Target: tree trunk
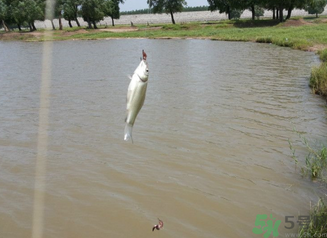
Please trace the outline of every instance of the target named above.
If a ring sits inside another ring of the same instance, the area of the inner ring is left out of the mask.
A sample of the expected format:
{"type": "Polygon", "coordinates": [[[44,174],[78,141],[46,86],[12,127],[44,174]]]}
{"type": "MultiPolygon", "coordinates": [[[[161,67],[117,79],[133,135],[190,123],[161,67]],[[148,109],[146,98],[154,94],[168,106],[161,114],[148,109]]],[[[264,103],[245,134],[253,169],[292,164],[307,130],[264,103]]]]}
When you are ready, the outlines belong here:
{"type": "Polygon", "coordinates": [[[72,28],[71,20],[68,20],[68,25],[69,23],[70,28],[72,28]]]}
{"type": "Polygon", "coordinates": [[[80,27],[80,24],[77,17],[76,16],[75,20],[78,27],[80,27]]]}
{"type": "Polygon", "coordinates": [[[94,28],[94,29],[98,29],[95,21],[92,21],[94,28]]]}
{"type": "Polygon", "coordinates": [[[4,20],[2,20],[2,24],[5,30],[5,32],[8,32],[9,30],[7,26],[8,25],[6,25],[4,20]]]}
{"type": "Polygon", "coordinates": [[[173,17],[173,13],[174,12],[170,11],[171,19],[173,24],[175,24],[174,15],[173,17]]]}
{"type": "Polygon", "coordinates": [[[286,18],[286,19],[290,19],[291,17],[292,10],[295,8],[292,6],[291,5],[288,9],[288,14],[286,18]]]}
{"type": "Polygon", "coordinates": [[[252,20],[255,20],[255,7],[253,4],[251,7],[252,16],[252,20]]]}
{"type": "Polygon", "coordinates": [[[61,16],[61,14],[59,14],[59,30],[62,30],[63,28],[61,16]]]}
{"type": "Polygon", "coordinates": [[[33,31],[36,31],[37,30],[35,26],[34,22],[32,22],[33,31]]]}
{"type": "Polygon", "coordinates": [[[17,26],[20,32],[21,30],[22,32],[21,26],[22,25],[18,23],[17,26]]]}
{"type": "Polygon", "coordinates": [[[33,30],[31,23],[29,23],[30,32],[34,31],[33,30]]]}
{"type": "Polygon", "coordinates": [[[228,19],[231,20],[231,11],[229,5],[227,8],[227,12],[226,12],[228,16],[228,19]]]}
{"type": "Polygon", "coordinates": [[[316,18],[318,18],[318,13],[316,13],[316,18]]]}
{"type": "Polygon", "coordinates": [[[111,18],[112,22],[112,26],[115,26],[114,22],[114,18],[112,16],[111,18]]]}
{"type": "Polygon", "coordinates": [[[275,8],[272,9],[273,13],[273,20],[277,19],[276,18],[276,13],[275,8]]]}
{"type": "Polygon", "coordinates": [[[52,28],[54,30],[56,30],[53,20],[54,19],[51,20],[52,28]]]}
{"type": "Polygon", "coordinates": [[[279,9],[279,14],[280,22],[283,22],[284,21],[283,16],[283,8],[281,5],[279,9]]]}
{"type": "Polygon", "coordinates": [[[276,8],[276,19],[279,19],[279,8],[276,8]]]}

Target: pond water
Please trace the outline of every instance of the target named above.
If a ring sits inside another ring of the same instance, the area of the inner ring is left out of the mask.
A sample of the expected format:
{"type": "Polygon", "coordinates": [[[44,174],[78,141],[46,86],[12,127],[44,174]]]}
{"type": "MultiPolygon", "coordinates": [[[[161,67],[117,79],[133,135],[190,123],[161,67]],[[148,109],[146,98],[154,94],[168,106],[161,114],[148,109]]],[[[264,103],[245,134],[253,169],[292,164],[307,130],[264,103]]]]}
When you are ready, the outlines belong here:
{"type": "Polygon", "coordinates": [[[319,97],[311,94],[308,83],[311,67],[319,62],[314,54],[264,44],[225,42],[205,40],[168,40],[123,39],[115,40],[50,42],[46,43],[0,42],[0,237],[29,237],[44,233],[44,237],[98,237],[209,237],[264,237],[252,233],[257,214],[271,215],[281,221],[278,231],[281,237],[297,232],[297,215],[308,215],[310,202],[315,203],[322,192],[319,184],[302,177],[291,156],[288,140],[292,140],[301,162],[307,153],[300,143],[299,134],[315,142],[326,141],[327,124],[325,102],[319,97]],[[129,78],[139,63],[142,49],[147,52],[150,75],[145,103],[136,120],[133,132],[134,144],[123,141],[126,96],[129,78]],[[286,230],[285,216],[294,216],[295,228],[286,230]],[[157,223],[157,217],[164,221],[164,230],[152,232],[152,226],[157,223]],[[42,84],[44,77],[49,84],[42,84]]]}

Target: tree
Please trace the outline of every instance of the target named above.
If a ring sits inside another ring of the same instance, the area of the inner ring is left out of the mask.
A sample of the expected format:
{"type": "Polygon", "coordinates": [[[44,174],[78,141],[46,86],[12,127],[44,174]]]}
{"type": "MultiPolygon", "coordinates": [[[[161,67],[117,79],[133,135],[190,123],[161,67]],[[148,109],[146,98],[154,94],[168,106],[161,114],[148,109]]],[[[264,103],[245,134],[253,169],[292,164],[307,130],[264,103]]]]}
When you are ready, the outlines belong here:
{"type": "Polygon", "coordinates": [[[233,10],[237,10],[239,7],[239,1],[233,0],[207,0],[209,4],[209,10],[213,11],[218,10],[219,10],[219,13],[226,13],[228,16],[228,20],[232,19],[232,14],[231,14],[233,10]]]}
{"type": "Polygon", "coordinates": [[[165,12],[166,14],[170,14],[171,16],[172,23],[175,24],[174,16],[173,14],[177,12],[181,12],[183,9],[183,8],[187,6],[187,2],[184,0],[147,0],[147,2],[152,10],[153,8],[153,13],[160,13],[165,12]]]}
{"type": "Polygon", "coordinates": [[[255,6],[255,17],[258,19],[260,19],[261,16],[264,16],[264,8],[257,6],[255,6]]]}
{"type": "Polygon", "coordinates": [[[305,7],[306,3],[309,0],[287,0],[286,2],[285,0],[286,6],[285,10],[286,8],[288,12],[288,13],[286,17],[286,19],[290,19],[292,10],[295,8],[302,9],[305,7]]]}
{"type": "Polygon", "coordinates": [[[23,2],[16,0],[10,4],[10,12],[12,16],[14,22],[16,23],[19,30],[20,31],[22,30],[21,27],[23,23],[27,20],[25,9],[25,5],[24,2],[23,2]]]}
{"type": "Polygon", "coordinates": [[[243,10],[236,9],[232,9],[234,10],[231,10],[230,14],[230,18],[233,19],[239,20],[243,12],[243,10]]]}
{"type": "Polygon", "coordinates": [[[61,0],[58,0],[54,1],[48,1],[48,5],[43,6],[45,7],[45,19],[51,20],[50,21],[52,25],[53,30],[55,30],[55,26],[53,21],[55,17],[55,13],[57,8],[60,7],[61,2],[59,1],[61,0]]]}
{"type": "Polygon", "coordinates": [[[38,2],[35,0],[26,0],[24,1],[20,1],[20,5],[21,3],[23,7],[26,14],[26,20],[29,25],[31,31],[32,31],[36,30],[35,23],[34,25],[35,20],[44,20],[44,13],[43,9],[45,9],[45,7],[44,2],[38,2]]]}
{"type": "Polygon", "coordinates": [[[112,26],[114,26],[114,19],[119,19],[120,17],[120,10],[119,3],[124,3],[124,1],[122,0],[105,0],[105,6],[104,10],[105,16],[110,16],[112,20],[112,26]]]}
{"type": "Polygon", "coordinates": [[[4,1],[0,0],[0,22],[7,33],[8,30],[9,32],[9,30],[5,22],[6,16],[7,18],[8,11],[8,7],[4,1]]]}
{"type": "Polygon", "coordinates": [[[317,18],[319,13],[320,15],[324,10],[324,9],[327,4],[327,0],[311,0],[313,1],[309,1],[309,3],[305,6],[305,10],[308,11],[309,14],[316,14],[316,16],[317,18]]]}
{"type": "Polygon", "coordinates": [[[64,1],[63,6],[63,15],[65,19],[69,22],[70,27],[72,27],[71,22],[71,21],[75,21],[79,28],[80,26],[80,24],[78,20],[79,9],[80,3],[81,5],[81,0],[62,0],[64,1]]]}
{"type": "Polygon", "coordinates": [[[93,23],[94,28],[97,29],[96,23],[103,19],[104,17],[104,10],[103,12],[104,6],[104,0],[83,0],[82,3],[82,9],[81,7],[83,20],[88,22],[88,27],[91,28],[93,23]]]}
{"type": "Polygon", "coordinates": [[[262,0],[243,0],[238,2],[240,2],[240,3],[238,7],[239,8],[244,9],[249,8],[249,9],[252,13],[252,20],[255,20],[256,14],[256,10],[260,10],[258,8],[259,4],[263,3],[262,2],[262,0]]]}

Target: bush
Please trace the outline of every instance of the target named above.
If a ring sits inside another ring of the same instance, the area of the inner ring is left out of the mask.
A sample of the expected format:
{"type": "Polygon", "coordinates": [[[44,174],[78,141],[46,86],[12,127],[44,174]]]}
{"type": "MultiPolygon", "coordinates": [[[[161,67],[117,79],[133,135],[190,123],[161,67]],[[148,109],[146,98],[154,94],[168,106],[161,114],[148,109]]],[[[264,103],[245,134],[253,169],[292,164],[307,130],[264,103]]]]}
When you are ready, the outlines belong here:
{"type": "Polygon", "coordinates": [[[293,144],[289,141],[290,148],[292,152],[292,157],[295,161],[295,163],[300,165],[301,171],[303,176],[309,176],[313,179],[319,179],[319,180],[327,182],[326,178],[327,166],[327,147],[323,146],[319,149],[314,148],[311,146],[306,138],[299,134],[299,136],[303,144],[309,152],[305,159],[305,165],[302,164],[304,163],[299,162],[299,161],[295,154],[295,149],[293,148],[293,144]]]}
{"type": "Polygon", "coordinates": [[[272,43],[272,38],[270,37],[258,37],[256,40],[256,42],[261,43],[272,43]]]}
{"type": "Polygon", "coordinates": [[[241,16],[243,12],[243,10],[239,10],[233,9],[232,11],[231,9],[230,15],[231,19],[240,19],[241,16]]]}
{"type": "Polygon", "coordinates": [[[325,49],[319,52],[320,58],[323,62],[327,62],[327,49],[325,49]]]}
{"type": "Polygon", "coordinates": [[[297,237],[303,238],[306,237],[326,237],[327,231],[327,225],[326,221],[327,215],[327,208],[325,204],[324,204],[322,200],[319,200],[317,205],[313,207],[310,216],[310,221],[306,224],[299,230],[299,234],[297,237]]]}
{"type": "Polygon", "coordinates": [[[327,62],[323,62],[319,67],[313,67],[312,71],[311,72],[310,82],[309,84],[315,94],[324,95],[322,96],[327,96],[327,62]]]}

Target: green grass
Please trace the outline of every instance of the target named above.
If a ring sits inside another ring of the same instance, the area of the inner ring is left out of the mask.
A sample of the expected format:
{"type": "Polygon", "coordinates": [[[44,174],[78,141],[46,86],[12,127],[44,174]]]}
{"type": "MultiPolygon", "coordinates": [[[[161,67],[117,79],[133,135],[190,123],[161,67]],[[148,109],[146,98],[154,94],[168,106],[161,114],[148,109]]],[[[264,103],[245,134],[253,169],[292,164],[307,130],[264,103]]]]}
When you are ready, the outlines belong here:
{"type": "Polygon", "coordinates": [[[319,56],[320,54],[320,58],[323,62],[327,62],[327,49],[325,49],[323,50],[318,52],[319,56]]]}
{"type": "Polygon", "coordinates": [[[324,62],[318,67],[313,67],[311,73],[311,75],[309,84],[312,90],[315,94],[318,94],[327,97],[327,63],[325,62],[324,62]]]}
{"type": "Polygon", "coordinates": [[[327,235],[327,221],[326,223],[327,215],[327,207],[324,203],[323,200],[319,200],[317,204],[312,208],[311,209],[310,219],[308,223],[301,227],[301,228],[297,237],[301,238],[314,237],[326,237],[327,235]]]}
{"type": "MultiPolygon", "coordinates": [[[[313,179],[317,180],[321,182],[325,185],[327,182],[326,176],[327,166],[327,147],[322,145],[320,149],[315,149],[308,143],[307,139],[299,134],[302,143],[306,148],[309,154],[306,156],[304,165],[300,162],[298,158],[295,154],[295,150],[291,142],[289,141],[290,148],[292,152],[292,157],[297,165],[300,165],[302,174],[304,176],[309,176],[313,179]]],[[[326,221],[327,217],[327,207],[321,198],[313,208],[310,208],[310,218],[308,222],[304,226],[300,226],[297,236],[301,238],[312,237],[327,237],[327,225],[326,221]]]]}
{"type": "Polygon", "coordinates": [[[302,144],[306,149],[308,152],[307,156],[305,157],[305,161],[302,162],[302,161],[298,159],[295,152],[296,152],[291,141],[289,141],[290,150],[292,151],[292,157],[297,165],[300,166],[301,172],[303,176],[308,176],[312,179],[317,179],[324,182],[327,182],[327,176],[326,178],[327,168],[327,147],[323,145],[318,148],[317,147],[319,146],[312,146],[305,137],[298,133],[300,139],[302,144]]]}
{"type": "MultiPolygon", "coordinates": [[[[223,20],[225,21],[210,22],[204,23],[198,22],[178,24],[158,24],[148,27],[144,25],[136,26],[137,31],[129,32],[106,32],[99,30],[87,30],[87,33],[79,33],[77,27],[72,28],[65,28],[64,31],[55,31],[53,40],[88,39],[115,38],[192,38],[206,38],[216,40],[250,41],[254,42],[269,43],[301,50],[307,50],[316,45],[322,45],[327,47],[327,24],[323,22],[313,23],[309,25],[295,26],[287,26],[283,23],[279,23],[272,20],[241,20],[235,21],[223,20]],[[63,32],[74,33],[69,35],[63,32]]],[[[115,27],[108,27],[108,29],[127,28],[128,26],[117,26],[115,27]]],[[[36,41],[45,39],[35,38],[36,41]]],[[[314,21],[310,19],[306,21],[314,21]]]]}

